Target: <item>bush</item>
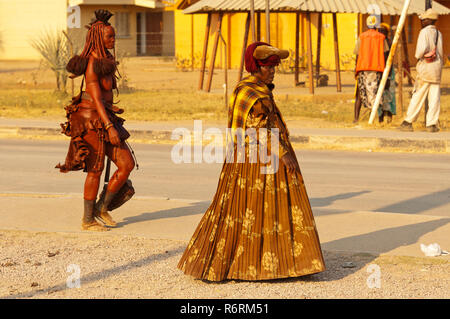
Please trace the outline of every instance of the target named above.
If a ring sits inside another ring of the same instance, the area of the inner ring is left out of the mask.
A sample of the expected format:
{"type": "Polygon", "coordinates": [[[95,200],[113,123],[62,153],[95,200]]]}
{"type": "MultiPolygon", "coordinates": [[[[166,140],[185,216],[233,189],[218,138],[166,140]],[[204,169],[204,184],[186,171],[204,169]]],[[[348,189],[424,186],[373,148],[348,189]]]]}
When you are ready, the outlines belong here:
{"type": "Polygon", "coordinates": [[[70,43],[61,31],[54,31],[46,30],[36,39],[30,41],[31,46],[39,52],[43,59],[44,65],[54,72],[56,79],[56,87],[57,91],[66,91],[66,86],[68,75],[68,73],[65,68],[70,58],[70,43]]]}

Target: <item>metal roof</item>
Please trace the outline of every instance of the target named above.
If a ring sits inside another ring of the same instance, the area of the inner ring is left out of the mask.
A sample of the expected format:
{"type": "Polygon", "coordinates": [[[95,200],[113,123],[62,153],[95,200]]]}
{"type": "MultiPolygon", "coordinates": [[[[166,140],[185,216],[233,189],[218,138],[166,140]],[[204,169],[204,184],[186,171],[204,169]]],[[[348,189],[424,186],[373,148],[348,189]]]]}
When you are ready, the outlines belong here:
{"type": "MultiPolygon", "coordinates": [[[[286,12],[301,11],[306,12],[361,13],[365,14],[370,13],[379,13],[372,11],[375,4],[380,9],[380,14],[387,15],[399,15],[403,7],[403,0],[270,0],[270,7],[271,11],[280,12],[286,12]]],[[[190,13],[223,12],[241,12],[250,10],[249,0],[201,0],[182,11],[188,14],[190,13]]],[[[425,10],[425,5],[423,0],[412,0],[407,14],[422,14],[425,10]]],[[[432,4],[434,10],[439,14],[450,14],[450,9],[434,1],[432,4]]],[[[265,0],[255,0],[255,11],[265,11],[265,0]]]]}
{"type": "MultiPolygon", "coordinates": [[[[182,11],[185,13],[195,13],[217,11],[250,11],[250,4],[249,0],[201,0],[182,11]]],[[[254,0],[254,5],[255,11],[265,11],[265,0],[254,0]]],[[[270,0],[270,6],[271,10],[275,10],[286,0],[270,0]]]]}
{"type": "Polygon", "coordinates": [[[102,5],[108,7],[106,6],[115,5],[131,5],[149,8],[156,8],[163,7],[163,6],[159,1],[153,0],[97,0],[69,0],[69,5],[71,6],[86,5],[102,5]]]}

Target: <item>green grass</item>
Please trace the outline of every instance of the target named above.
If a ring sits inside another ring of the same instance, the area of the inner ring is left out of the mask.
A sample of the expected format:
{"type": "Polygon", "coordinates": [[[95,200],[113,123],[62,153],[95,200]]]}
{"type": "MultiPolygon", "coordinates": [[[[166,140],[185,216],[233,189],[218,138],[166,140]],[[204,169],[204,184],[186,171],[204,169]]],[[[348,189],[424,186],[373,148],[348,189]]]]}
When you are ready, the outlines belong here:
{"type": "MultiPolygon", "coordinates": [[[[128,120],[147,121],[191,120],[197,119],[204,120],[223,120],[228,118],[223,96],[184,90],[166,90],[138,91],[127,93],[121,93],[115,97],[115,101],[120,101],[119,106],[125,109],[124,118],[128,120]]],[[[348,127],[353,126],[353,104],[348,97],[322,97],[291,98],[287,100],[282,97],[277,100],[277,104],[286,120],[300,120],[312,127],[348,127]]],[[[69,104],[71,98],[68,94],[56,93],[48,89],[0,89],[0,116],[8,118],[45,118],[49,119],[60,118],[65,115],[64,106],[69,104]]],[[[441,100],[441,111],[440,122],[441,128],[446,129],[450,128],[450,113],[448,109],[450,102],[450,95],[442,95],[441,100]]],[[[395,116],[393,126],[373,126],[373,128],[387,128],[396,127],[403,119],[399,116],[395,116]]],[[[361,122],[362,128],[367,126],[368,112],[361,122]]],[[[421,114],[415,126],[422,127],[423,114],[421,114]]],[[[405,101],[405,109],[409,101],[405,101]]]]}
{"type": "MultiPolygon", "coordinates": [[[[115,97],[115,101],[120,101],[119,106],[125,109],[124,117],[129,120],[156,121],[203,119],[221,120],[227,117],[227,111],[223,96],[201,93],[194,91],[168,90],[155,90],[151,91],[137,91],[130,93],[121,93],[115,97]]],[[[4,117],[23,118],[46,117],[50,118],[64,114],[64,106],[70,102],[70,96],[48,90],[39,90],[11,89],[9,90],[0,90],[0,116],[4,117]]],[[[334,122],[346,122],[351,123],[352,117],[352,105],[339,103],[291,100],[287,101],[279,101],[278,104],[284,117],[288,119],[314,118],[334,122]]]]}
{"type": "MultiPolygon", "coordinates": [[[[115,97],[115,101],[120,101],[118,105],[125,109],[124,117],[129,120],[154,121],[202,119],[220,119],[227,115],[224,105],[223,98],[205,95],[198,95],[194,92],[170,91],[156,91],[138,91],[131,93],[121,93],[115,97]]],[[[52,118],[64,115],[64,106],[70,103],[71,96],[49,90],[33,90],[14,89],[10,90],[0,90],[0,116],[4,117],[21,118],[29,118],[42,117],[52,118]]]]}

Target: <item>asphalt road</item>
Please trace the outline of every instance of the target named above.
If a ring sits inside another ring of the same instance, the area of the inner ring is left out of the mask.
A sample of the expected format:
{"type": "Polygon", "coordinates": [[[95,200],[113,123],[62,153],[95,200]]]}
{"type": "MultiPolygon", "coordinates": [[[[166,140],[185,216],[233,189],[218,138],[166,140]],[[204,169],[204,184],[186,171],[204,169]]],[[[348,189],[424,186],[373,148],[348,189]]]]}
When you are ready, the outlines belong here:
{"type": "MultiPolygon", "coordinates": [[[[339,151],[321,151],[297,150],[297,154],[315,215],[321,215],[352,211],[363,211],[450,216],[450,155],[423,154],[374,153],[339,151]]],[[[0,195],[15,193],[23,194],[82,193],[85,174],[78,172],[62,174],[53,166],[65,159],[68,142],[52,141],[0,140],[0,195]]],[[[172,146],[136,144],[132,146],[136,153],[140,169],[133,172],[131,178],[136,189],[136,196],[178,199],[203,200],[211,200],[215,192],[222,164],[174,164],[170,158],[172,146]]]]}

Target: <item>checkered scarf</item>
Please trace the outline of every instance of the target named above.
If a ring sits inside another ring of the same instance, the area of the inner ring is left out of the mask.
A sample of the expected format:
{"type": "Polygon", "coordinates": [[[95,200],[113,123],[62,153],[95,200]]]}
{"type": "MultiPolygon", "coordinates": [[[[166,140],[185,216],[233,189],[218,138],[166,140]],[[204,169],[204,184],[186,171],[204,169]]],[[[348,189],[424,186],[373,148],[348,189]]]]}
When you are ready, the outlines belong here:
{"type": "Polygon", "coordinates": [[[253,106],[258,100],[266,98],[271,98],[272,94],[268,86],[253,76],[251,75],[246,77],[239,82],[234,90],[229,102],[228,123],[228,127],[233,129],[233,131],[239,128],[246,129],[245,125],[248,114],[253,106]]]}

